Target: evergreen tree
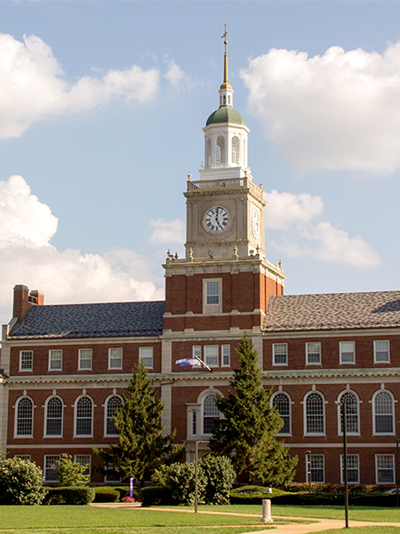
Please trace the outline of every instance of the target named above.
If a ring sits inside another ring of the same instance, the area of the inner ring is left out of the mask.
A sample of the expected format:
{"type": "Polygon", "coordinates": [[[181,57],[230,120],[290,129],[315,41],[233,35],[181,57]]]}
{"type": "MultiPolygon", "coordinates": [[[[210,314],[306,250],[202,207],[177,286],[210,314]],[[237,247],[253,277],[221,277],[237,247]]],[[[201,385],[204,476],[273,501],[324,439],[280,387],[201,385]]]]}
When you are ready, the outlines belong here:
{"type": "Polygon", "coordinates": [[[281,440],[277,440],[274,436],[278,433],[283,424],[282,420],[276,409],[270,406],[270,400],[272,389],[267,390],[262,387],[260,370],[257,366],[258,354],[248,338],[244,336],[237,351],[240,362],[240,368],[234,370],[234,376],[230,383],[232,389],[226,398],[217,398],[217,406],[225,419],[221,419],[214,429],[209,444],[211,449],[215,454],[230,456],[237,474],[246,474],[249,480],[260,479],[265,483],[282,484],[293,479],[298,460],[297,456],[289,459],[288,450],[281,440]]]}
{"type": "Polygon", "coordinates": [[[145,476],[150,476],[153,471],[163,463],[170,463],[178,460],[182,454],[182,446],[172,446],[175,432],[167,436],[162,435],[163,427],[161,423],[161,416],[165,409],[161,401],[157,398],[156,391],[153,386],[153,381],[148,377],[145,365],[141,362],[133,368],[133,376],[129,383],[127,394],[123,393],[124,402],[115,415],[114,422],[118,435],[118,444],[111,446],[108,451],[94,449],[106,466],[111,466],[124,477],[138,478],[143,483],[145,476]]]}
{"type": "Polygon", "coordinates": [[[59,486],[84,486],[88,484],[90,479],[90,475],[85,473],[89,465],[81,465],[78,463],[73,461],[71,455],[63,454],[59,465],[57,471],[57,477],[59,481],[59,486]]]}

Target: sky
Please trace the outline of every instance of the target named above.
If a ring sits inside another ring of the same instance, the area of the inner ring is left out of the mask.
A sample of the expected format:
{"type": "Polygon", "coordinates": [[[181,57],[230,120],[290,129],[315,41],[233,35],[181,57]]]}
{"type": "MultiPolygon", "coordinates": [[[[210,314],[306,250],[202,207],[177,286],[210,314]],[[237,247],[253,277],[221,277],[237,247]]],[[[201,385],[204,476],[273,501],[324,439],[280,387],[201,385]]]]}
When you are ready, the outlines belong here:
{"type": "Polygon", "coordinates": [[[12,287],[18,283],[44,292],[46,304],[164,299],[163,263],[168,249],[183,257],[185,236],[185,191],[188,172],[196,181],[203,158],[203,130],[208,116],[218,107],[218,90],[222,80],[224,22],[228,24],[229,80],[234,90],[234,107],[242,114],[249,129],[249,163],[255,183],[263,184],[266,200],[266,255],[273,264],[281,260],[287,276],[285,294],[375,291],[399,289],[400,255],[399,238],[400,214],[400,2],[396,1],[102,1],[0,1],[0,318],[3,325],[12,318],[12,287]]]}

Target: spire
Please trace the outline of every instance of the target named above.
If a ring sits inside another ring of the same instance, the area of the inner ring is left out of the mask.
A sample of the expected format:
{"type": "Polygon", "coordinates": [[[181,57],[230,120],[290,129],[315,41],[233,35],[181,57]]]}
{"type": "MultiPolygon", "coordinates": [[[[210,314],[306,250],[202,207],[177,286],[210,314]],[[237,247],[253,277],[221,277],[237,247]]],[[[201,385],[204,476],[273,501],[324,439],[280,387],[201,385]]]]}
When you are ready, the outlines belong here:
{"type": "Polygon", "coordinates": [[[222,37],[220,38],[224,38],[225,51],[224,56],[224,80],[222,85],[221,85],[220,89],[228,89],[232,90],[232,88],[228,80],[228,62],[227,43],[228,45],[227,36],[227,24],[225,21],[225,31],[222,37]]]}

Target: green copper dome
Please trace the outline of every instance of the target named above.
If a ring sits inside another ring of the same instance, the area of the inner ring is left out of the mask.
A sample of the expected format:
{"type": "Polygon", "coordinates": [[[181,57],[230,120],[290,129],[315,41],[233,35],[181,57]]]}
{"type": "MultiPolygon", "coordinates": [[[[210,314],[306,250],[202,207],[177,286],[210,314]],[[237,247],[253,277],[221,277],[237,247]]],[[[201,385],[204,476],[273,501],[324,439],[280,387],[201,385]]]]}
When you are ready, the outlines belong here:
{"type": "Polygon", "coordinates": [[[233,124],[246,125],[244,120],[242,116],[231,106],[227,105],[221,105],[218,109],[211,114],[207,120],[206,126],[219,123],[228,123],[233,124]]]}

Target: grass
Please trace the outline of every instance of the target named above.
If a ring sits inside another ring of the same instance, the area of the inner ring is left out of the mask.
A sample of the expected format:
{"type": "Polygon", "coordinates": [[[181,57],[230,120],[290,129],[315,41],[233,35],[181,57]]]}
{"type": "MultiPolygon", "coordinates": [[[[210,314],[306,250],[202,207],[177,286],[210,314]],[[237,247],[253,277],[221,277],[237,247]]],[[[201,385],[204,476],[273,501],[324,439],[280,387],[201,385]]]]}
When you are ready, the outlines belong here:
{"type": "MultiPolygon", "coordinates": [[[[351,527],[348,533],[355,534],[400,534],[400,527],[387,527],[383,526],[381,527],[351,527]]],[[[336,529],[320,532],[317,534],[343,534],[343,529],[336,529]]]]}

